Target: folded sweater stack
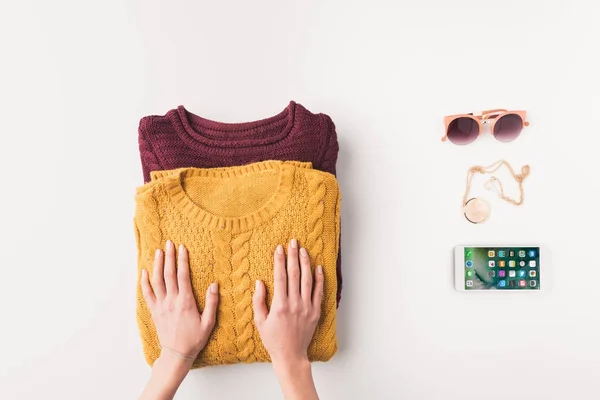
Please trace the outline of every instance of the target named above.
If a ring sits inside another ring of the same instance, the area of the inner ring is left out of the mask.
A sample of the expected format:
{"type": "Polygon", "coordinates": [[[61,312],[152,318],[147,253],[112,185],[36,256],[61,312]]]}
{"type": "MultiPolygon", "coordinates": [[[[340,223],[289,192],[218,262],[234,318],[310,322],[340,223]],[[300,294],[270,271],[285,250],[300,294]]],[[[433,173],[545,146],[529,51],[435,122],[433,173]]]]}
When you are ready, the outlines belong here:
{"type": "MultiPolygon", "coordinates": [[[[277,116],[256,122],[233,124],[213,122],[190,113],[181,106],[163,116],[148,116],[140,121],[139,140],[145,185],[137,189],[136,200],[135,228],[138,247],[138,273],[143,267],[151,271],[154,252],[168,239],[185,245],[189,251],[192,286],[195,294],[202,293],[212,281],[219,282],[220,301],[216,325],[208,344],[195,361],[193,367],[269,360],[253,322],[252,297],[255,279],[264,280],[268,293],[272,293],[273,285],[272,257],[275,246],[296,238],[308,250],[313,267],[322,264],[325,277],[325,287],[321,317],[309,349],[310,360],[327,361],[338,350],[335,329],[336,308],[341,294],[341,265],[338,258],[340,228],[339,215],[340,193],[334,174],[338,148],[334,126],[329,117],[322,114],[314,114],[292,101],[289,106],[277,116]]],[[[138,284],[138,323],[147,362],[152,365],[160,353],[156,332],[138,284]]],[[[199,306],[203,310],[204,295],[196,295],[199,306]]]]}

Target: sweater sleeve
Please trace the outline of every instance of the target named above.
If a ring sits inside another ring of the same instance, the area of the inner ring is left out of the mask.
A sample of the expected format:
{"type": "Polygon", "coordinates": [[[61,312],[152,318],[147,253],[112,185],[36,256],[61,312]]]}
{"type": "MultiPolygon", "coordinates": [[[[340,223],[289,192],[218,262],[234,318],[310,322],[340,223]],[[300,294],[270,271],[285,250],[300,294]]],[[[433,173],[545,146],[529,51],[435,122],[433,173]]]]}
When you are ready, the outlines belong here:
{"type": "Polygon", "coordinates": [[[138,141],[141,160],[144,178],[144,183],[150,182],[150,172],[156,170],[161,170],[163,169],[149,139],[149,132],[152,125],[152,118],[148,115],[140,120],[138,131],[138,141]]]}
{"type": "Polygon", "coordinates": [[[325,114],[321,114],[324,125],[323,128],[323,132],[326,137],[325,144],[325,148],[323,149],[320,163],[323,171],[336,175],[336,164],[338,155],[339,147],[335,125],[330,117],[325,114]]]}

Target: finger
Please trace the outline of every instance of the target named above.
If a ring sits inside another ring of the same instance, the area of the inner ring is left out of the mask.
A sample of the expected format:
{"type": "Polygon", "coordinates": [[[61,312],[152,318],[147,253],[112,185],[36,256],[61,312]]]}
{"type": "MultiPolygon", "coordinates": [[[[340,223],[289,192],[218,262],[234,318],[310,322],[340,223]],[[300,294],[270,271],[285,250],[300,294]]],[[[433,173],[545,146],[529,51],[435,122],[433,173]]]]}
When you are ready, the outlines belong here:
{"type": "Polygon", "coordinates": [[[218,283],[212,283],[207,290],[206,297],[205,306],[201,316],[201,320],[202,328],[205,333],[210,333],[213,329],[215,324],[217,311],[217,307],[219,299],[218,292],[218,283]]]}
{"type": "Polygon", "coordinates": [[[310,263],[310,259],[307,251],[305,248],[301,248],[300,251],[301,281],[300,294],[302,299],[304,303],[308,305],[312,304],[312,273],[310,263]]]}
{"type": "Polygon", "coordinates": [[[148,273],[146,269],[142,269],[141,278],[140,282],[143,296],[146,303],[151,310],[154,306],[156,299],[154,293],[149,281],[148,273]]]}
{"type": "Polygon", "coordinates": [[[189,294],[192,293],[190,276],[189,257],[188,253],[186,248],[185,248],[182,243],[179,247],[178,255],[177,274],[177,279],[178,283],[179,293],[189,294]]]}
{"type": "Polygon", "coordinates": [[[166,246],[165,259],[164,276],[166,291],[167,295],[177,295],[178,291],[176,274],[175,251],[173,242],[167,239],[166,246]]]}
{"type": "Polygon", "coordinates": [[[166,294],[165,284],[164,279],[164,259],[162,250],[156,249],[153,267],[152,286],[155,296],[159,300],[164,298],[166,294]]]}
{"type": "Polygon", "coordinates": [[[259,280],[256,281],[255,290],[252,300],[253,301],[254,317],[254,321],[257,326],[262,324],[266,320],[268,313],[266,303],[266,292],[265,287],[263,282],[259,280]]]}
{"type": "Polygon", "coordinates": [[[296,239],[292,239],[288,247],[287,267],[288,287],[288,298],[294,302],[299,301],[300,297],[300,273],[298,251],[298,243],[296,239]]]}
{"type": "Polygon", "coordinates": [[[314,311],[318,319],[320,316],[321,307],[323,296],[324,277],[323,273],[322,266],[317,266],[315,273],[315,283],[313,291],[312,303],[314,311]]]}
{"type": "Polygon", "coordinates": [[[275,252],[274,257],[274,295],[273,299],[279,301],[285,301],[287,298],[287,273],[285,267],[285,257],[283,247],[282,245],[278,245],[275,252]]]}

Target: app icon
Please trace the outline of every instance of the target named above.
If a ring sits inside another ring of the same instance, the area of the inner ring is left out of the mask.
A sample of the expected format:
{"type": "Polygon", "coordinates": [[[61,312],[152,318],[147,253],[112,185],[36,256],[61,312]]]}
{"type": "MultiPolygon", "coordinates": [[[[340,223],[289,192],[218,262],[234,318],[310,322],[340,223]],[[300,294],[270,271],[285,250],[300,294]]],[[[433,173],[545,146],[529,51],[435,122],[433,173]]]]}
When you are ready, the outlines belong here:
{"type": "Polygon", "coordinates": [[[498,256],[502,258],[503,258],[507,255],[506,254],[505,250],[499,250],[498,252],[498,256]]]}
{"type": "Polygon", "coordinates": [[[514,280],[510,280],[509,282],[509,286],[511,287],[515,287],[516,286],[516,282],[514,280]]]}
{"type": "Polygon", "coordinates": [[[488,257],[493,258],[491,257],[495,257],[495,251],[491,250],[489,251],[488,252],[488,257]]]}
{"type": "Polygon", "coordinates": [[[488,274],[489,277],[495,277],[495,271],[489,271],[488,274]]]}
{"type": "Polygon", "coordinates": [[[529,272],[529,276],[532,277],[536,277],[537,275],[536,271],[534,270],[530,270],[529,272]]]}
{"type": "Polygon", "coordinates": [[[490,268],[496,267],[495,266],[495,262],[494,260],[490,260],[488,263],[490,268]]]}
{"type": "Polygon", "coordinates": [[[519,253],[519,257],[525,257],[525,253],[526,254],[524,250],[520,250],[519,253]]]}
{"type": "Polygon", "coordinates": [[[514,257],[515,256],[515,252],[513,251],[509,251],[509,257],[514,257]]]}
{"type": "Polygon", "coordinates": [[[504,280],[499,280],[498,283],[498,287],[506,287],[506,281],[504,280]]]}
{"type": "Polygon", "coordinates": [[[512,270],[510,270],[509,273],[509,277],[513,277],[513,279],[516,275],[516,271],[512,270]]]}
{"type": "Polygon", "coordinates": [[[498,273],[498,276],[501,277],[505,277],[506,275],[506,271],[502,270],[501,269],[498,273]]]}
{"type": "Polygon", "coordinates": [[[471,250],[467,250],[466,253],[466,258],[468,258],[472,257],[472,252],[471,250]]]}
{"type": "Polygon", "coordinates": [[[537,285],[537,284],[536,280],[530,280],[529,285],[530,283],[530,287],[536,287],[537,285]]]}
{"type": "Polygon", "coordinates": [[[499,267],[504,268],[506,264],[507,263],[503,260],[500,260],[498,263],[499,267]]]}
{"type": "Polygon", "coordinates": [[[472,287],[473,285],[473,281],[471,280],[467,280],[466,282],[466,286],[468,287],[472,287]]]}
{"type": "Polygon", "coordinates": [[[524,280],[520,280],[519,282],[519,286],[522,287],[526,287],[527,282],[524,280]]]}
{"type": "Polygon", "coordinates": [[[509,260],[508,264],[510,268],[511,267],[515,267],[516,265],[516,264],[515,260],[509,260]]]}
{"type": "Polygon", "coordinates": [[[529,250],[528,252],[528,256],[532,258],[535,257],[536,253],[535,250],[529,250]]]}
{"type": "Polygon", "coordinates": [[[467,260],[466,263],[466,267],[470,268],[471,267],[473,266],[473,261],[471,260],[467,260]]]}
{"type": "Polygon", "coordinates": [[[526,271],[522,270],[519,270],[518,272],[518,276],[521,278],[526,276],[526,271]]]}
{"type": "Polygon", "coordinates": [[[519,264],[522,268],[523,267],[526,265],[526,262],[524,261],[520,261],[519,264]]]}
{"type": "Polygon", "coordinates": [[[530,260],[529,262],[529,266],[532,267],[536,267],[536,261],[534,260],[530,260]]]}
{"type": "Polygon", "coordinates": [[[474,271],[472,270],[468,270],[466,273],[467,277],[473,277],[474,275],[474,271]]]}

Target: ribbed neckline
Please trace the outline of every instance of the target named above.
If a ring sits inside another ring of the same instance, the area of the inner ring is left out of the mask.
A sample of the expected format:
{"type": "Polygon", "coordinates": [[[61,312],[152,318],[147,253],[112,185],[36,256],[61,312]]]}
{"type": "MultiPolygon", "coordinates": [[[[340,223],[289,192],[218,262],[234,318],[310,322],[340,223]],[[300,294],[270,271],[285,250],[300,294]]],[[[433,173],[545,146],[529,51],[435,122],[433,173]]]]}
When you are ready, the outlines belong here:
{"type": "Polygon", "coordinates": [[[256,147],[276,143],[286,138],[294,128],[295,121],[296,105],[295,101],[290,101],[287,107],[277,115],[263,119],[249,122],[231,123],[219,122],[207,119],[190,112],[181,104],[171,115],[177,131],[184,141],[203,145],[208,147],[229,148],[256,147]],[[256,136],[258,132],[264,133],[263,137],[256,136]],[[284,121],[285,125],[282,129],[279,125],[284,121]],[[274,128],[270,125],[278,125],[274,128]]]}
{"type": "Polygon", "coordinates": [[[186,217],[194,219],[198,223],[211,229],[236,233],[251,230],[271,219],[287,201],[290,196],[294,180],[294,171],[296,167],[292,164],[279,161],[266,161],[237,167],[210,169],[186,168],[178,170],[174,175],[164,178],[164,186],[174,204],[186,217]],[[260,208],[246,215],[238,217],[228,217],[214,214],[204,209],[192,201],[185,191],[182,184],[183,180],[196,177],[224,177],[241,176],[268,170],[278,172],[278,180],[277,187],[270,199],[265,202],[260,208]]]}

